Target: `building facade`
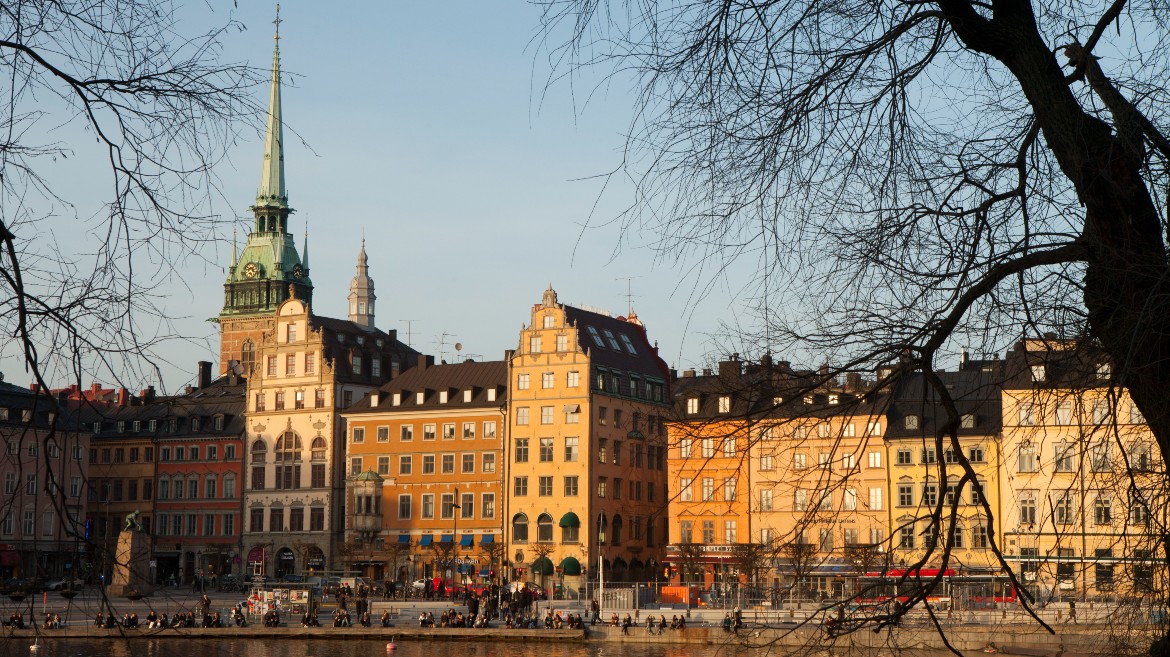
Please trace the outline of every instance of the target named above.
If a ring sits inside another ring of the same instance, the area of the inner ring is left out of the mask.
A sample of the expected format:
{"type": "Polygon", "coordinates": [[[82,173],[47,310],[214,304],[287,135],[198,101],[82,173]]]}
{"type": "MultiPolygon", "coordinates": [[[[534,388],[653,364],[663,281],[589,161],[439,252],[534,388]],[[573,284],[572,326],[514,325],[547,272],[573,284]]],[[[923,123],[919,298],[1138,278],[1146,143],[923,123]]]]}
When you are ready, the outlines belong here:
{"type": "Polygon", "coordinates": [[[614,317],[560,303],[551,286],[533,307],[529,322],[521,331],[519,348],[509,356],[509,404],[507,442],[508,521],[506,554],[512,579],[573,588],[588,577],[596,580],[600,566],[606,579],[650,581],[660,571],[666,534],[666,433],[663,419],[670,410],[670,373],[637,317],[614,317]]]}
{"type": "Polygon", "coordinates": [[[84,483],[88,475],[89,434],[76,426],[74,414],[46,394],[0,382],[0,439],[4,443],[0,456],[0,478],[3,482],[3,496],[0,500],[0,579],[18,577],[47,579],[80,572],[85,552],[85,510],[84,483]]]}
{"type": "Polygon", "coordinates": [[[349,431],[349,477],[345,534],[355,564],[369,576],[407,583],[421,577],[439,577],[459,583],[485,583],[501,564],[503,553],[503,451],[507,396],[507,362],[501,361],[434,365],[430,357],[420,358],[419,364],[353,405],[344,415],[349,431]]]}

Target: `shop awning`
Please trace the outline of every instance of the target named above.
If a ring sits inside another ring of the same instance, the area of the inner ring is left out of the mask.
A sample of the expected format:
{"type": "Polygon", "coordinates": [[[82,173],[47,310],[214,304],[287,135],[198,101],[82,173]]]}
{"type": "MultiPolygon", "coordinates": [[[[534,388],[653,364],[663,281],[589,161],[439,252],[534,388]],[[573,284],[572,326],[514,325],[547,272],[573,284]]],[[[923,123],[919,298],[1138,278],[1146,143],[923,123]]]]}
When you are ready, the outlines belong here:
{"type": "Polygon", "coordinates": [[[408,544],[412,541],[410,535],[406,534],[400,534],[398,537],[398,544],[408,544]]]}
{"type": "Polygon", "coordinates": [[[420,538],[419,545],[421,547],[426,547],[432,545],[433,541],[433,536],[428,534],[429,535],[424,535],[420,538]]]}
{"type": "Polygon", "coordinates": [[[481,537],[480,545],[486,545],[494,543],[494,534],[484,534],[481,537]]]}
{"type": "Polygon", "coordinates": [[[554,571],[554,567],[551,561],[548,557],[540,557],[533,561],[531,567],[532,574],[551,575],[554,571]]]}
{"type": "Polygon", "coordinates": [[[571,576],[579,576],[581,573],[581,564],[575,557],[567,556],[562,561],[560,565],[564,575],[571,576]]]}
{"type": "Polygon", "coordinates": [[[445,534],[440,537],[440,543],[454,543],[454,535],[447,535],[445,534]]]}
{"type": "Polygon", "coordinates": [[[471,547],[474,542],[474,535],[470,534],[466,534],[461,537],[460,544],[461,547],[471,547]]]}
{"type": "Polygon", "coordinates": [[[571,511],[562,516],[559,522],[559,526],[563,528],[570,527],[580,527],[580,521],[578,515],[571,511]]]}

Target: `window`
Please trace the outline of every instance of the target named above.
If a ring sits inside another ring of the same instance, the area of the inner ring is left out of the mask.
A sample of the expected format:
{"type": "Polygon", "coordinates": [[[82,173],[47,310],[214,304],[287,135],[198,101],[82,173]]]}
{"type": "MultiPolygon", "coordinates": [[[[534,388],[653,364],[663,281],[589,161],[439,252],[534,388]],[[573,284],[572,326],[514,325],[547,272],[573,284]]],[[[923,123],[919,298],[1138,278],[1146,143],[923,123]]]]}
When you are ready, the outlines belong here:
{"type": "Polygon", "coordinates": [[[466,453],[462,455],[461,464],[461,473],[466,474],[473,474],[475,471],[475,463],[476,459],[474,453],[466,453]]]}
{"type": "Polygon", "coordinates": [[[1062,426],[1069,426],[1073,424],[1073,409],[1071,401],[1062,401],[1057,403],[1055,410],[1055,424],[1062,426]]]}
{"type": "Polygon", "coordinates": [[[922,485],[922,503],[924,506],[933,507],[938,503],[938,484],[928,483],[922,485]]]}
{"type": "Polygon", "coordinates": [[[514,516],[512,520],[512,538],[513,542],[524,543],[528,542],[528,520],[526,515],[521,513],[514,516]]]}
{"type": "Polygon", "coordinates": [[[723,395],[718,397],[718,413],[729,413],[731,405],[731,400],[730,396],[723,395]]]}
{"type": "Polygon", "coordinates": [[[714,457],[714,439],[710,438],[703,438],[701,441],[701,456],[705,459],[714,457]]]}
{"type": "Polygon", "coordinates": [[[579,387],[579,371],[570,371],[567,373],[566,384],[567,387],[572,388],[579,387]]]}
{"type": "Polygon", "coordinates": [[[904,526],[899,529],[899,547],[902,549],[911,550],[915,549],[915,531],[913,526],[904,526]]]}
{"type": "Polygon", "coordinates": [[[704,520],[701,525],[702,529],[702,535],[703,543],[708,544],[713,544],[715,539],[714,532],[714,521],[710,520],[704,520]]]}
{"type": "Polygon", "coordinates": [[[759,511],[764,512],[771,512],[773,509],[773,491],[769,489],[764,489],[760,491],[759,511]]]}
{"type": "Polygon", "coordinates": [[[1062,442],[1055,445],[1054,466],[1055,472],[1073,472],[1075,468],[1073,452],[1073,444],[1062,442]]]}
{"type": "Polygon", "coordinates": [[[688,398],[686,401],[686,414],[697,414],[699,411],[699,398],[688,398]]]}
{"type": "Polygon", "coordinates": [[[1018,423],[1021,426],[1033,426],[1035,423],[1035,416],[1034,405],[1030,402],[1020,402],[1017,409],[1018,423]]]}
{"type": "Polygon", "coordinates": [[[291,376],[295,375],[296,354],[290,353],[286,354],[285,361],[285,376],[291,376]]]}
{"type": "Polygon", "coordinates": [[[362,472],[363,461],[362,457],[351,457],[350,462],[350,475],[356,475],[362,472]]]}
{"type": "Polygon", "coordinates": [[[729,545],[737,543],[737,521],[733,520],[724,520],[724,543],[729,545]]]}
{"type": "Polygon", "coordinates": [[[1092,413],[1093,423],[1096,425],[1104,425],[1110,420],[1110,409],[1108,403],[1104,400],[1095,400],[1092,405],[1092,413]]]}
{"type": "Polygon", "coordinates": [[[459,512],[460,510],[460,517],[464,519],[474,519],[474,493],[462,493],[460,497],[459,512]]]}
{"type": "Polygon", "coordinates": [[[621,498],[622,494],[622,488],[623,480],[620,478],[614,478],[613,485],[612,498],[616,500],[621,498]]]}
{"type": "Polygon", "coordinates": [[[426,493],[421,495],[420,517],[423,519],[434,519],[434,508],[435,498],[434,494],[426,493]]]}
{"type": "Polygon", "coordinates": [[[937,455],[934,447],[922,448],[922,464],[933,464],[937,463],[937,455]]]}
{"type": "Polygon", "coordinates": [[[518,407],[516,411],[516,424],[521,426],[529,424],[529,407],[518,407]]]}
{"type": "Polygon", "coordinates": [[[284,410],[285,406],[285,394],[282,392],[276,392],[274,396],[275,396],[274,410],[284,410]]]}
{"type": "Polygon", "coordinates": [[[578,495],[579,477],[577,476],[566,476],[563,478],[564,488],[564,495],[570,497],[574,497],[578,495]]]}
{"type": "Polygon", "coordinates": [[[514,453],[515,463],[524,463],[528,462],[529,442],[529,438],[518,438],[515,440],[514,453]]]}
{"type": "Polygon", "coordinates": [[[526,373],[521,373],[517,375],[517,390],[528,390],[530,387],[530,375],[526,373]]]}
{"type": "Polygon", "coordinates": [[[412,455],[401,455],[399,458],[399,470],[398,474],[404,476],[412,474],[412,455]]]}
{"type": "Polygon", "coordinates": [[[553,453],[554,449],[553,444],[553,438],[539,438],[539,461],[543,463],[553,462],[553,453]]]}
{"type": "Polygon", "coordinates": [[[597,484],[597,496],[600,498],[606,498],[607,484],[608,481],[606,477],[599,477],[597,484]]]}
{"type": "Polygon", "coordinates": [[[496,472],[496,456],[494,453],[486,452],[482,454],[482,460],[481,471],[485,474],[492,474],[496,472]]]}
{"type": "Polygon", "coordinates": [[[306,375],[315,374],[315,361],[316,363],[315,353],[306,353],[305,356],[305,365],[304,370],[306,375]]]}
{"type": "Polygon", "coordinates": [[[1053,502],[1053,520],[1055,524],[1071,524],[1075,522],[1072,499],[1068,492],[1059,495],[1053,502]]]}
{"type": "Polygon", "coordinates": [[[873,511],[882,510],[882,489],[879,487],[871,487],[869,490],[869,510],[873,511]]]}
{"type": "Polygon", "coordinates": [[[435,464],[436,462],[434,454],[424,454],[422,458],[422,474],[426,475],[435,474],[435,464]]]}
{"type": "Polygon", "coordinates": [[[352,368],[353,374],[358,375],[362,374],[362,356],[359,354],[353,354],[351,358],[352,368]]]}
{"type": "Polygon", "coordinates": [[[615,440],[613,443],[612,461],[614,465],[621,465],[621,454],[622,442],[615,440]]]}
{"type": "Polygon", "coordinates": [[[898,506],[914,506],[914,499],[913,484],[899,484],[897,488],[898,494],[898,506]]]}
{"type": "Polygon", "coordinates": [[[440,498],[440,517],[443,519],[452,519],[455,517],[454,512],[455,504],[454,493],[443,493],[440,498]]]}
{"type": "Polygon", "coordinates": [[[456,428],[454,423],[444,423],[442,426],[442,440],[455,440],[456,428]]]}
{"type": "Polygon", "coordinates": [[[713,501],[714,483],[714,477],[704,477],[702,480],[702,501],[713,501]]]}
{"type": "Polygon", "coordinates": [[[541,414],[540,424],[544,425],[553,424],[553,418],[554,406],[543,406],[540,408],[541,414]]]}
{"type": "Polygon", "coordinates": [[[1112,502],[1110,498],[1103,495],[1099,495],[1094,502],[1093,512],[1095,525],[1112,525],[1112,502]]]}
{"type": "Polygon", "coordinates": [[[896,465],[912,465],[913,463],[912,450],[907,448],[899,448],[896,453],[896,465]]]}
{"type": "Polygon", "coordinates": [[[409,494],[398,494],[398,519],[403,520],[407,520],[411,519],[412,503],[412,496],[409,494]]]}
{"type": "Polygon", "coordinates": [[[759,463],[760,461],[760,471],[771,471],[775,469],[774,461],[774,457],[770,454],[765,454],[760,456],[759,463]]]}
{"type": "Polygon", "coordinates": [[[1028,442],[1019,446],[1018,450],[1017,467],[1018,472],[1036,472],[1038,468],[1038,461],[1035,447],[1028,442]]]}
{"type": "Polygon", "coordinates": [[[846,488],[843,495],[842,509],[848,511],[854,511],[857,507],[857,493],[856,489],[850,488],[846,488]]]}
{"type": "Polygon", "coordinates": [[[568,336],[562,334],[556,336],[556,351],[560,352],[564,352],[568,350],[568,336]]]}
{"type": "Polygon", "coordinates": [[[552,496],[553,492],[553,476],[538,476],[538,496],[547,497],[552,496]]]}
{"type": "Polygon", "coordinates": [[[736,490],[737,480],[733,477],[724,478],[723,493],[723,497],[724,501],[734,501],[736,498],[736,490]]]}
{"type": "MultiPolygon", "coordinates": [[[[519,497],[526,496],[528,491],[528,480],[527,476],[516,476],[514,479],[514,490],[513,495],[519,497]]],[[[599,496],[602,496],[599,492],[599,496]]]]}
{"type": "Polygon", "coordinates": [[[963,414],[961,417],[961,425],[960,425],[962,429],[974,429],[976,426],[976,416],[973,414],[963,414]]]}
{"type": "Polygon", "coordinates": [[[882,459],[881,458],[881,452],[873,451],[868,453],[868,468],[880,468],[882,459]]]}
{"type": "Polygon", "coordinates": [[[277,372],[277,367],[276,358],[273,356],[267,356],[266,362],[267,376],[271,377],[275,377],[277,372]]]}
{"type": "MultiPolygon", "coordinates": [[[[400,440],[405,442],[413,440],[413,425],[404,424],[400,426],[400,440]]],[[[378,427],[378,442],[387,442],[389,438],[389,427],[378,427]]]]}
{"type": "Polygon", "coordinates": [[[985,485],[982,479],[978,479],[971,483],[970,496],[970,505],[981,505],[983,500],[982,492],[985,485]]]}
{"type": "Polygon", "coordinates": [[[918,415],[907,415],[904,419],[904,428],[908,430],[915,430],[919,429],[920,419],[918,415]]]}
{"type": "Polygon", "coordinates": [[[313,464],[311,467],[311,487],[316,488],[324,488],[326,484],[326,472],[324,464],[313,464]]]}
{"type": "Polygon", "coordinates": [[[680,501],[688,502],[693,500],[693,478],[680,478],[680,501]]]}
{"type": "Polygon", "coordinates": [[[550,389],[555,387],[555,373],[551,372],[544,372],[542,375],[542,389],[550,389]]]}
{"type": "Polygon", "coordinates": [[[808,508],[808,490],[797,488],[794,492],[794,511],[806,511],[808,508]]]}
{"type": "Polygon", "coordinates": [[[736,454],[736,442],[734,437],[727,437],[723,439],[722,451],[725,458],[734,458],[736,454]]]}
{"type": "Polygon", "coordinates": [[[541,336],[531,336],[530,338],[529,353],[541,353],[541,336]]]}
{"type": "Polygon", "coordinates": [[[1114,581],[1114,575],[1113,552],[1111,548],[1099,548],[1095,550],[1095,556],[1097,560],[1094,567],[1096,588],[1100,591],[1109,591],[1113,589],[1114,581]]]}
{"type": "Polygon", "coordinates": [[[448,453],[446,454],[442,454],[441,459],[441,474],[454,474],[455,470],[455,455],[448,453]]]}
{"type": "Polygon", "coordinates": [[[477,423],[473,422],[465,422],[462,426],[462,438],[465,440],[475,440],[477,423]]]}
{"type": "Polygon", "coordinates": [[[324,389],[317,389],[315,392],[315,408],[325,408],[325,393],[324,389]]]}
{"type": "Polygon", "coordinates": [[[1037,520],[1037,507],[1035,493],[1034,491],[1024,491],[1019,499],[1019,522],[1023,525],[1034,525],[1037,520]]]}
{"type": "Polygon", "coordinates": [[[1110,470],[1109,445],[1103,442],[1094,444],[1090,448],[1090,467],[1095,472],[1105,472],[1110,470]]]}
{"type": "Polygon", "coordinates": [[[310,507],[310,531],[324,531],[324,511],[325,511],[324,507],[310,507]]]}

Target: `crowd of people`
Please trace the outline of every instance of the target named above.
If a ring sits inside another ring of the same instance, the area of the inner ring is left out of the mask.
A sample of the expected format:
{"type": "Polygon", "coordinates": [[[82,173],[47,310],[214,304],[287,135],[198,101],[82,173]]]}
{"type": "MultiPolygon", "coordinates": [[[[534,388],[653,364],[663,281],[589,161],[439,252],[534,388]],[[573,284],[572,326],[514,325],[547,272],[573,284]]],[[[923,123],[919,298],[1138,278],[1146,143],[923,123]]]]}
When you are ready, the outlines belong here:
{"type": "MultiPolygon", "coordinates": [[[[686,616],[674,615],[668,625],[664,613],[656,618],[653,614],[649,614],[644,624],[648,635],[662,635],[667,629],[674,630],[686,629],[686,616]]],[[[620,627],[623,634],[629,634],[631,628],[641,622],[633,617],[628,613],[620,620],[617,613],[613,613],[609,622],[609,627],[620,627]]]]}

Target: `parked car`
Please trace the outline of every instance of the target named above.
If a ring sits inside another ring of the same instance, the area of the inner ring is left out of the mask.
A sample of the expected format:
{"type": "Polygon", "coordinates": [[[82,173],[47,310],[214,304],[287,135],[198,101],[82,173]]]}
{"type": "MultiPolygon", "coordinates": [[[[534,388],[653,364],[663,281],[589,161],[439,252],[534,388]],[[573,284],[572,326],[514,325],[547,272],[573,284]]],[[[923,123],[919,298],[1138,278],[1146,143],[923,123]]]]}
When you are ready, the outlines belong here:
{"type": "Polygon", "coordinates": [[[68,577],[52,580],[46,583],[45,588],[49,591],[58,591],[68,589],[78,589],[82,588],[83,584],[82,580],[68,577]]]}

